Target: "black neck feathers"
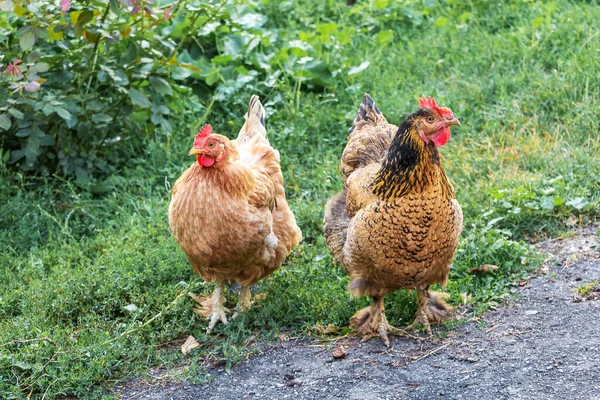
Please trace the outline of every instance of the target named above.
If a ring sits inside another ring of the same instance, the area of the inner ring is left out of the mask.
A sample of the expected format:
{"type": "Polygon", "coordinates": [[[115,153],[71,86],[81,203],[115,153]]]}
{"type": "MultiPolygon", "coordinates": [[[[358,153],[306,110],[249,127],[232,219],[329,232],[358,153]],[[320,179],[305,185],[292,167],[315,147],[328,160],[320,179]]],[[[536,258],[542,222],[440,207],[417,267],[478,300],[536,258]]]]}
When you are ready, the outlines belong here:
{"type": "Polygon", "coordinates": [[[442,187],[448,187],[448,193],[453,191],[441,166],[439,153],[433,142],[425,143],[420,137],[417,131],[417,118],[422,115],[423,110],[419,110],[406,118],[400,126],[391,144],[388,152],[372,185],[373,194],[386,199],[400,197],[412,192],[421,192],[432,185],[441,180],[442,187]]]}

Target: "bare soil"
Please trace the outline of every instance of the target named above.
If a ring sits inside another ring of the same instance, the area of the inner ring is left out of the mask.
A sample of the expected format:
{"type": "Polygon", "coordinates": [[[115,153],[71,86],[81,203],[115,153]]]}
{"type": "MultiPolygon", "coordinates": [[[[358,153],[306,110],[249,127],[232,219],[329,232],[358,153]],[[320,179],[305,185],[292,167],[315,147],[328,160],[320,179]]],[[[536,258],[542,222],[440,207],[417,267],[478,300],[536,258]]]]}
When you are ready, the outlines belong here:
{"type": "Polygon", "coordinates": [[[149,399],[153,400],[186,399],[374,399],[569,399],[600,400],[600,301],[574,301],[574,289],[588,282],[600,279],[600,246],[595,227],[587,227],[568,239],[543,242],[537,246],[549,256],[542,274],[523,284],[517,299],[503,304],[478,320],[452,330],[442,339],[435,335],[431,338],[391,337],[392,347],[388,350],[379,339],[363,343],[356,339],[345,339],[332,343],[289,341],[266,347],[263,353],[235,366],[229,374],[219,367],[210,370],[210,383],[198,385],[185,382],[161,384],[144,381],[127,382],[116,389],[123,399],[149,399]],[[346,356],[336,361],[332,355],[341,345],[346,356]]]}

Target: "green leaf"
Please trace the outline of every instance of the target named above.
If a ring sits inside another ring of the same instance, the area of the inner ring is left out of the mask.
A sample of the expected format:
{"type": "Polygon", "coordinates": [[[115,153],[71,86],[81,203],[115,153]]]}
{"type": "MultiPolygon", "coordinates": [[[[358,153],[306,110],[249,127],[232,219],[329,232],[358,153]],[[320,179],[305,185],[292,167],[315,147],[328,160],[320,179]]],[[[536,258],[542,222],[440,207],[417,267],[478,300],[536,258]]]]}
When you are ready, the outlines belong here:
{"type": "Polygon", "coordinates": [[[39,51],[37,50],[33,50],[27,57],[27,62],[30,63],[35,63],[38,61],[39,61],[41,55],[39,51]]]}
{"type": "Polygon", "coordinates": [[[49,66],[47,63],[43,62],[39,62],[30,67],[30,72],[33,73],[41,73],[46,72],[49,70],[49,66]]]}
{"type": "Polygon", "coordinates": [[[544,21],[544,19],[543,17],[539,17],[531,21],[532,26],[535,28],[540,28],[544,21]]]}
{"type": "Polygon", "coordinates": [[[54,110],[59,116],[65,120],[67,120],[71,119],[71,113],[65,109],[59,106],[55,106],[54,109],[54,110]]]}
{"type": "Polygon", "coordinates": [[[334,84],[331,73],[325,63],[319,60],[313,60],[306,63],[304,67],[310,74],[310,78],[311,82],[322,87],[326,87],[334,84]]]}
{"type": "Polygon", "coordinates": [[[446,25],[450,22],[450,19],[444,16],[441,16],[436,20],[435,25],[439,27],[442,27],[446,25]]]}
{"type": "Polygon", "coordinates": [[[316,27],[317,32],[322,34],[328,36],[334,33],[340,26],[340,24],[330,23],[326,23],[322,24],[318,24],[316,27]]]}
{"type": "Polygon", "coordinates": [[[56,30],[62,26],[58,25],[55,25],[54,27],[50,26],[49,25],[47,29],[48,33],[48,36],[50,40],[55,41],[62,40],[63,38],[63,32],[60,30],[56,30]]]}
{"type": "Polygon", "coordinates": [[[53,113],[54,111],[54,107],[48,104],[46,104],[42,109],[43,114],[47,116],[53,113]]]}
{"type": "Polygon", "coordinates": [[[22,35],[19,42],[19,44],[23,51],[30,51],[35,43],[35,36],[33,32],[29,31],[22,35]]]}
{"type": "Polygon", "coordinates": [[[555,207],[558,207],[564,204],[564,200],[559,196],[555,195],[554,197],[553,195],[553,203],[555,207]]]}
{"type": "Polygon", "coordinates": [[[235,59],[239,58],[242,52],[243,44],[243,39],[240,35],[234,34],[226,37],[223,42],[224,53],[230,55],[235,59]]]}
{"type": "Polygon", "coordinates": [[[12,125],[10,117],[9,118],[8,114],[1,114],[0,117],[0,129],[2,129],[6,131],[8,131],[12,125]]]}
{"type": "Polygon", "coordinates": [[[79,25],[83,25],[89,22],[93,19],[94,14],[93,11],[87,10],[85,11],[84,11],[78,16],[77,21],[76,23],[79,25]]]}
{"type": "Polygon", "coordinates": [[[234,58],[230,55],[220,55],[216,56],[211,59],[211,63],[214,65],[226,65],[230,63],[233,59],[234,58]]]}
{"type": "Polygon", "coordinates": [[[171,71],[171,78],[175,80],[183,80],[187,78],[192,75],[192,71],[189,70],[189,69],[178,66],[174,67],[171,71]]]}
{"type": "Polygon", "coordinates": [[[55,141],[53,137],[48,135],[43,135],[39,137],[40,143],[43,146],[51,146],[55,144],[55,141]]]}
{"type": "Polygon", "coordinates": [[[74,34],[76,38],[80,38],[83,34],[84,29],[83,28],[81,25],[75,25],[73,29],[74,34]]]}
{"type": "Polygon", "coordinates": [[[149,100],[146,96],[145,94],[138,90],[133,88],[131,88],[128,93],[131,100],[134,105],[137,105],[143,108],[148,108],[152,105],[151,104],[149,100]]]}
{"type": "Polygon", "coordinates": [[[97,100],[93,100],[88,103],[87,104],[85,108],[89,111],[97,111],[103,109],[106,105],[103,103],[97,100]]]}
{"type": "Polygon", "coordinates": [[[16,367],[22,370],[31,370],[34,368],[29,363],[21,361],[16,361],[11,364],[11,366],[16,367]]]}
{"type": "Polygon", "coordinates": [[[116,15],[120,15],[121,11],[121,7],[118,1],[116,0],[109,0],[109,6],[111,11],[116,15]]]}
{"type": "Polygon", "coordinates": [[[41,153],[40,145],[40,141],[38,137],[30,137],[27,143],[27,145],[25,149],[25,156],[27,160],[27,162],[31,163],[34,162],[41,153]]]}
{"type": "Polygon", "coordinates": [[[24,118],[24,114],[20,111],[19,110],[14,108],[11,108],[7,110],[11,115],[17,119],[22,119],[24,118]]]}
{"type": "Polygon", "coordinates": [[[111,122],[113,118],[110,116],[109,115],[100,113],[101,114],[94,114],[92,117],[92,121],[95,123],[107,123],[111,122]]]}
{"type": "Polygon", "coordinates": [[[385,30],[387,31],[382,31],[375,35],[375,39],[378,43],[380,46],[384,46],[392,42],[394,38],[395,33],[391,30],[385,30]]]}
{"type": "Polygon", "coordinates": [[[10,155],[9,163],[14,163],[18,161],[24,157],[25,156],[25,152],[22,150],[14,150],[16,151],[12,151],[10,155]]]}
{"type": "Polygon", "coordinates": [[[31,135],[32,131],[31,129],[27,128],[23,129],[19,129],[16,134],[17,137],[27,137],[31,135]]]}
{"type": "Polygon", "coordinates": [[[220,78],[219,75],[218,71],[216,69],[212,69],[208,74],[205,79],[206,84],[210,86],[211,86],[217,82],[218,82],[220,78]]]}
{"type": "Polygon", "coordinates": [[[268,19],[266,15],[254,13],[247,13],[237,20],[232,17],[232,22],[236,22],[246,29],[256,29],[262,27],[266,23],[268,19]]]}
{"type": "Polygon", "coordinates": [[[553,210],[555,206],[554,200],[554,196],[545,196],[540,199],[540,206],[542,209],[549,210],[553,210]]]}
{"type": "Polygon", "coordinates": [[[165,95],[172,95],[172,89],[170,84],[165,80],[159,77],[153,76],[149,77],[149,81],[154,90],[155,90],[159,93],[165,95]]]}
{"type": "Polygon", "coordinates": [[[578,210],[580,210],[584,208],[588,203],[587,199],[582,197],[576,197],[566,202],[565,205],[573,207],[578,210]]]}

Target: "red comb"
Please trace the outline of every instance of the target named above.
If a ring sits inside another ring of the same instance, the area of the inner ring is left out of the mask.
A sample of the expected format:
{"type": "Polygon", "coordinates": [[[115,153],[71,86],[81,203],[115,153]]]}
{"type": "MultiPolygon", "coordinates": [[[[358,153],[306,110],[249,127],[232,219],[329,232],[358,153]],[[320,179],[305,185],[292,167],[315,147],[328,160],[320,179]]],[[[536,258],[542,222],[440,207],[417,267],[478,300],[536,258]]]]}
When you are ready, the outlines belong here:
{"type": "Polygon", "coordinates": [[[199,131],[194,140],[194,148],[199,148],[203,146],[203,143],[206,139],[212,132],[212,126],[208,124],[205,124],[199,131]]]}
{"type": "Polygon", "coordinates": [[[198,135],[198,136],[202,137],[206,137],[212,133],[212,127],[210,124],[206,124],[199,130],[198,135]]]}
{"type": "Polygon", "coordinates": [[[424,95],[419,99],[419,104],[421,108],[428,108],[435,109],[439,108],[437,103],[433,98],[429,97],[426,98],[424,95]]]}
{"type": "Polygon", "coordinates": [[[420,107],[423,108],[428,108],[433,109],[437,111],[443,116],[453,115],[452,111],[449,108],[445,107],[439,107],[437,103],[434,98],[422,96],[419,100],[420,107]]]}

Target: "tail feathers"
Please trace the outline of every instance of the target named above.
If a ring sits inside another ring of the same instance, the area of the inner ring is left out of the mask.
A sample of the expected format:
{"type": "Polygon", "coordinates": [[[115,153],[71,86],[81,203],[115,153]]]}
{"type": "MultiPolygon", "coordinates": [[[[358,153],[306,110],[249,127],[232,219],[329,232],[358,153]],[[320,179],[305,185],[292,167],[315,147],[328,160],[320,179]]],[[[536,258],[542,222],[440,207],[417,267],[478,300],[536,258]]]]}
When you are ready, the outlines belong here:
{"type": "Polygon", "coordinates": [[[384,119],[383,115],[369,94],[365,93],[363,101],[359,108],[357,116],[348,132],[351,133],[360,125],[364,125],[365,123],[376,124],[379,120],[384,119]]]}
{"type": "Polygon", "coordinates": [[[425,312],[428,318],[431,323],[440,323],[450,317],[452,308],[451,306],[447,304],[445,300],[449,297],[449,294],[440,292],[435,292],[427,291],[427,304],[425,307],[425,312]]]}
{"type": "Polygon", "coordinates": [[[265,110],[260,101],[258,95],[253,95],[250,101],[248,111],[245,116],[246,121],[239,133],[238,138],[246,140],[258,135],[267,138],[267,133],[265,127],[265,110]]]}
{"type": "Polygon", "coordinates": [[[333,196],[327,203],[325,208],[324,225],[324,232],[327,244],[337,262],[344,268],[344,260],[343,251],[347,236],[347,231],[350,219],[347,213],[346,202],[347,190],[345,190],[333,196]]]}

